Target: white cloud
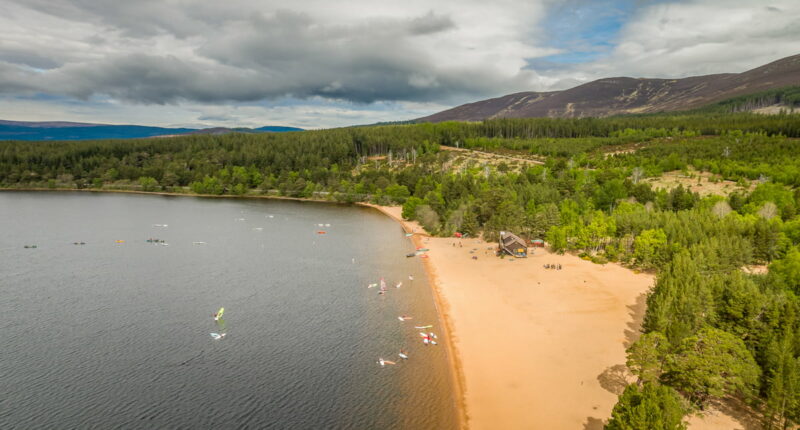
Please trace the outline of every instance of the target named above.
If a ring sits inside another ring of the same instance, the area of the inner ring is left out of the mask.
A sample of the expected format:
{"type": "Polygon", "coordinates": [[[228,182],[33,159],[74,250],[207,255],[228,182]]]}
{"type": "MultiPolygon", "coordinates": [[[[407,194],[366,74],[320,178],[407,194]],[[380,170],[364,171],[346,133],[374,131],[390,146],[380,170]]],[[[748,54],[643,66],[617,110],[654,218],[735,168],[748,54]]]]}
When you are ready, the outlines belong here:
{"type": "Polygon", "coordinates": [[[256,0],[143,0],[135,2],[84,0],[0,0],[4,12],[0,17],[0,118],[15,119],[102,121],[115,123],[233,125],[254,126],[269,124],[324,127],[407,119],[426,115],[455,104],[521,91],[561,89],[606,76],[677,77],[701,74],[742,71],[797,52],[800,38],[800,2],[789,0],[758,2],[741,0],[640,2],[612,41],[607,56],[581,64],[557,64],[552,67],[529,67],[529,60],[561,52],[548,44],[555,38],[571,38],[572,34],[547,34],[543,29],[551,12],[578,14],[589,0],[572,0],[567,8],[554,0],[508,1],[410,1],[398,2],[305,0],[292,3],[256,0]]]}
{"type": "Polygon", "coordinates": [[[639,9],[621,30],[617,43],[610,56],[591,63],[580,65],[569,72],[585,81],[607,76],[619,76],[673,78],[719,73],[742,72],[784,57],[800,53],[800,3],[795,0],[778,0],[767,2],[743,0],[701,1],[655,4],[639,9]]]}

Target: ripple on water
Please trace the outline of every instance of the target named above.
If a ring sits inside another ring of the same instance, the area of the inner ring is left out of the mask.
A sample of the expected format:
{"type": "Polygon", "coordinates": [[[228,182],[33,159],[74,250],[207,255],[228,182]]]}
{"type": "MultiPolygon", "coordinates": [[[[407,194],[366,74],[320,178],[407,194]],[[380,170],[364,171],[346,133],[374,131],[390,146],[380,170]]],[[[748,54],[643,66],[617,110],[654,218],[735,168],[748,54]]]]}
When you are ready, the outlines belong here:
{"type": "Polygon", "coordinates": [[[0,308],[7,310],[0,324],[4,339],[0,373],[0,428],[262,428],[334,428],[349,429],[454,428],[455,420],[444,346],[424,349],[410,325],[398,324],[397,315],[409,312],[418,321],[436,321],[435,312],[419,261],[404,258],[411,245],[391,220],[363,208],[279,202],[59,193],[0,193],[0,263],[2,270],[0,308]],[[365,286],[383,276],[391,283],[406,279],[411,272],[418,281],[380,297],[365,286]],[[214,342],[208,333],[220,329],[209,316],[220,306],[226,306],[226,339],[214,342]],[[393,360],[401,346],[409,350],[413,359],[383,369],[374,362],[381,356],[393,360]],[[151,246],[144,239],[155,236],[168,240],[170,247],[151,246]],[[323,239],[312,226],[320,222],[332,224],[323,239]],[[36,250],[7,245],[38,243],[36,250]],[[154,230],[153,224],[168,224],[170,228],[154,230]],[[87,242],[86,246],[74,247],[75,239],[87,242]],[[201,239],[205,246],[191,245],[201,239]]]}

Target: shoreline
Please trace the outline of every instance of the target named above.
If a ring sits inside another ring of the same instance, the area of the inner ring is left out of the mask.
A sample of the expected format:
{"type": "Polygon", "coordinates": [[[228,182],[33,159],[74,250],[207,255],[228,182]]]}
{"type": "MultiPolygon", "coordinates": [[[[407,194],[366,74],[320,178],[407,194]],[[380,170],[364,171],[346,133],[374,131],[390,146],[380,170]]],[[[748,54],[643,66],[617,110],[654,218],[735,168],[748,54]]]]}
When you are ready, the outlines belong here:
{"type": "MultiPolygon", "coordinates": [[[[465,379],[459,353],[455,345],[455,336],[451,318],[448,311],[448,306],[441,293],[435,269],[429,259],[423,259],[423,266],[433,293],[434,303],[447,340],[447,354],[451,376],[458,428],[464,430],[468,430],[468,411],[466,405],[464,386],[465,386],[465,379]]],[[[404,220],[387,207],[363,202],[359,202],[355,205],[374,209],[389,217],[400,225],[406,233],[414,233],[411,239],[415,247],[423,247],[424,243],[421,238],[430,236],[417,222],[404,220]]]]}
{"type": "MultiPolygon", "coordinates": [[[[646,306],[646,292],[653,286],[654,274],[635,272],[616,264],[599,265],[569,254],[559,255],[542,248],[534,248],[527,258],[496,258],[493,251],[496,245],[477,238],[439,238],[416,233],[412,238],[415,245],[430,248],[429,256],[423,264],[431,283],[437,308],[449,338],[449,358],[461,428],[481,429],[573,428],[602,429],[624,387],[635,379],[626,366],[626,348],[638,338],[646,306]],[[546,270],[543,266],[556,263],[564,270],[546,270]]],[[[405,231],[424,232],[416,222],[402,220],[400,207],[360,204],[378,210],[399,223],[405,231]]]]}

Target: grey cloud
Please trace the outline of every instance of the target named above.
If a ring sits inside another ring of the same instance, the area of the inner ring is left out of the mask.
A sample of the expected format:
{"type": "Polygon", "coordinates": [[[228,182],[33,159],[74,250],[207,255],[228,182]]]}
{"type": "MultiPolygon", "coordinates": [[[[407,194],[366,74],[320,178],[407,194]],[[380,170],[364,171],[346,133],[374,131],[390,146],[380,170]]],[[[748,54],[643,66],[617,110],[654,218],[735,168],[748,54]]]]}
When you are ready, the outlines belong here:
{"type": "Polygon", "coordinates": [[[158,0],[139,0],[133,1],[101,0],[15,0],[19,4],[43,13],[77,22],[88,22],[103,28],[112,29],[128,37],[147,37],[168,34],[181,39],[206,33],[221,23],[231,20],[243,19],[251,12],[248,8],[240,7],[243,2],[234,0],[218,1],[183,1],[169,2],[158,0]]]}
{"type": "Polygon", "coordinates": [[[440,32],[455,28],[455,24],[450,17],[444,16],[437,16],[431,11],[426,15],[412,19],[409,26],[409,29],[412,34],[423,35],[431,34],[440,32]]]}
{"type": "Polygon", "coordinates": [[[221,115],[202,115],[196,118],[200,121],[228,122],[236,121],[238,118],[223,114],[221,115]]]}
{"type": "Polygon", "coordinates": [[[4,61],[10,63],[22,65],[37,69],[53,69],[61,65],[61,62],[40,53],[27,50],[17,49],[4,49],[0,48],[0,61],[4,61]]]}
{"type": "MultiPolygon", "coordinates": [[[[55,62],[47,63],[47,57],[16,58],[15,62],[53,69],[24,78],[33,90],[85,99],[98,95],[141,104],[168,104],[189,101],[205,103],[248,102],[285,97],[307,98],[314,97],[363,103],[379,101],[427,101],[490,95],[524,85],[531,71],[522,71],[515,78],[500,77],[486,69],[462,68],[439,70],[437,59],[423,53],[410,41],[414,38],[448,30],[456,26],[450,18],[429,12],[412,19],[384,19],[345,25],[322,22],[302,13],[278,10],[270,15],[255,13],[219,28],[202,39],[193,55],[166,55],[157,53],[122,53],[68,62],[58,68],[55,62]]],[[[73,1],[73,7],[88,8],[90,1],[73,1]]],[[[0,89],[12,87],[0,76],[0,89]]]]}
{"type": "Polygon", "coordinates": [[[31,93],[35,92],[37,88],[30,84],[30,78],[35,75],[34,71],[21,69],[18,65],[12,64],[6,62],[0,61],[0,93],[4,94],[27,93],[31,93]]]}

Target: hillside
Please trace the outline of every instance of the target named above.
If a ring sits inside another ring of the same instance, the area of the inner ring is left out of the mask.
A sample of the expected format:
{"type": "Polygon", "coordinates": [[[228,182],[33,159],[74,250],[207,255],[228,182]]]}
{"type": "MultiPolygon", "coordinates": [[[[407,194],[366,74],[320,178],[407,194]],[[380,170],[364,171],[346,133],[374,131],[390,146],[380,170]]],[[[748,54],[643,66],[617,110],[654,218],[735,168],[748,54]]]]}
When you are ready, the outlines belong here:
{"type": "Polygon", "coordinates": [[[422,122],[437,122],[453,120],[464,121],[478,121],[492,118],[573,117],[603,117],[622,114],[668,112],[695,109],[724,100],[774,89],[800,85],[800,55],[794,55],[742,73],[720,74],[690,77],[679,79],[656,79],[621,77],[604,78],[563,91],[541,92],[522,92],[463,105],[418,119],[422,122]]]}

